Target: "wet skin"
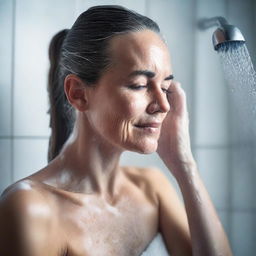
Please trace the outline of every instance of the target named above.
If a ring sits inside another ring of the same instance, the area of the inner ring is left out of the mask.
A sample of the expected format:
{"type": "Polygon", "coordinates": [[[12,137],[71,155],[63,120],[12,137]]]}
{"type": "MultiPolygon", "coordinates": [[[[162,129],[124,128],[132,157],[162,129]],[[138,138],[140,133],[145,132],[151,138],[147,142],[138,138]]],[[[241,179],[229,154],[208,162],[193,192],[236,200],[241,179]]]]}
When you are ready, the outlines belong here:
{"type": "MultiPolygon", "coordinates": [[[[162,123],[170,108],[167,96],[172,79],[172,72],[169,54],[167,47],[160,37],[152,31],[145,30],[115,37],[111,43],[110,51],[112,58],[111,64],[94,87],[89,87],[72,74],[65,79],[65,92],[70,102],[77,110],[77,118],[73,134],[67,142],[59,156],[43,169],[8,188],[2,198],[2,208],[11,209],[15,208],[15,212],[9,218],[15,219],[4,228],[11,234],[17,229],[17,223],[23,223],[16,233],[17,239],[22,242],[12,249],[12,242],[6,242],[5,250],[12,252],[16,256],[37,256],[41,255],[56,256],[118,255],[123,256],[140,255],[156,234],[159,229],[159,204],[166,192],[172,209],[176,211],[171,217],[178,224],[173,228],[183,250],[190,253],[189,234],[185,211],[174,192],[163,175],[157,170],[146,168],[120,167],[118,163],[121,153],[127,150],[142,153],[151,153],[157,150],[162,123]]],[[[3,216],[8,214],[2,210],[3,216]]],[[[7,225],[2,221],[1,225],[7,225]]]]}

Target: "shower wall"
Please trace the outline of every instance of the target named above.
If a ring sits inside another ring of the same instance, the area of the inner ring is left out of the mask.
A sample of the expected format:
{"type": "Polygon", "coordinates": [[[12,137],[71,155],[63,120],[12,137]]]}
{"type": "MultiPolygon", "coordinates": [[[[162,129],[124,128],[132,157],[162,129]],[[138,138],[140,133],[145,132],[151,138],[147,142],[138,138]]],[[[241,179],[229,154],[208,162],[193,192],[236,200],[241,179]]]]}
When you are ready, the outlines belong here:
{"type": "MultiPolygon", "coordinates": [[[[196,23],[199,18],[221,15],[227,18],[230,23],[240,28],[246,39],[248,48],[254,63],[256,63],[255,31],[256,23],[256,3],[252,0],[157,0],[131,0],[127,1],[119,0],[112,1],[108,0],[73,0],[38,1],[30,0],[0,0],[0,31],[4,40],[0,40],[0,90],[0,192],[8,185],[42,168],[47,162],[47,152],[48,140],[50,132],[49,127],[48,104],[46,87],[48,64],[47,50],[50,39],[55,33],[61,29],[70,27],[79,13],[93,5],[100,4],[121,4],[153,18],[158,22],[167,40],[171,53],[175,79],[181,82],[187,94],[190,117],[190,127],[193,151],[202,177],[218,211],[230,240],[235,256],[251,256],[255,250],[256,219],[255,208],[256,204],[254,198],[256,177],[255,176],[255,148],[246,147],[246,136],[242,131],[235,129],[239,123],[234,111],[234,104],[244,104],[244,102],[234,102],[230,91],[224,80],[222,69],[218,54],[212,49],[211,38],[214,28],[204,31],[199,31],[196,27],[196,23]],[[237,143],[233,143],[236,137],[241,139],[237,143]]],[[[121,163],[126,165],[151,166],[158,166],[178,189],[177,184],[156,154],[142,156],[138,154],[127,152],[122,156],[121,163]]]]}

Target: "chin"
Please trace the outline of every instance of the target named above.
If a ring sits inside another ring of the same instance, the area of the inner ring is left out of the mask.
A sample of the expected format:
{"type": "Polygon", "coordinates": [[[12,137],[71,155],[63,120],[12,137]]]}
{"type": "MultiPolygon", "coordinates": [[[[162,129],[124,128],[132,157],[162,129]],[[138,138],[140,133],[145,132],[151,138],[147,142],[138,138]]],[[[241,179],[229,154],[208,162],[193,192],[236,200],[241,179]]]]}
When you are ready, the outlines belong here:
{"type": "Polygon", "coordinates": [[[134,145],[131,150],[130,148],[129,150],[135,152],[142,154],[150,154],[156,152],[158,145],[157,141],[153,142],[152,141],[150,142],[140,143],[140,145],[134,145]]]}
{"type": "Polygon", "coordinates": [[[147,150],[137,151],[137,153],[144,154],[151,154],[157,151],[155,150],[157,149],[152,150],[146,149],[147,150]]]}

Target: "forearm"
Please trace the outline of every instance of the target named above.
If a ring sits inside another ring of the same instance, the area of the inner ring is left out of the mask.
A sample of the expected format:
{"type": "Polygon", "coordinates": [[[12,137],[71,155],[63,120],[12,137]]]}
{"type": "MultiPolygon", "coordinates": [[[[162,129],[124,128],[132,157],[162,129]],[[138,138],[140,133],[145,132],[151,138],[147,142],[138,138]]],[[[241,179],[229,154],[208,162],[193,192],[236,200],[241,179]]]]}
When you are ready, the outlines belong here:
{"type": "Polygon", "coordinates": [[[182,193],[185,205],[191,235],[193,255],[201,256],[228,256],[232,255],[228,240],[225,233],[212,202],[207,192],[198,172],[196,163],[192,160],[191,163],[177,167],[174,171],[177,173],[176,178],[182,193]]]}

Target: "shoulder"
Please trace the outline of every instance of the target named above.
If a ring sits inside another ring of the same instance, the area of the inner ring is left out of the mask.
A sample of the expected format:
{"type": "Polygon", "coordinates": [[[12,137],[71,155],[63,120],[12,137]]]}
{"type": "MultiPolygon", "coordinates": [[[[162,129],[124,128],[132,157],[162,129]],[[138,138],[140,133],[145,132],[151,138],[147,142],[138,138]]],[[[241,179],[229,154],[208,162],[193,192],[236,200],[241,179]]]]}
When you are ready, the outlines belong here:
{"type": "Polygon", "coordinates": [[[156,167],[147,167],[129,166],[122,166],[123,170],[127,173],[138,176],[139,177],[147,179],[149,178],[149,179],[155,176],[160,175],[160,176],[163,175],[161,170],[156,167]]]}
{"type": "Polygon", "coordinates": [[[16,183],[8,187],[3,193],[0,198],[0,220],[3,224],[8,223],[8,228],[12,228],[12,225],[19,225],[14,228],[21,227],[27,229],[37,229],[39,228],[38,224],[37,226],[25,225],[35,221],[42,222],[46,223],[51,221],[53,212],[45,196],[31,181],[27,180],[23,180],[16,183]]]}
{"type": "MultiPolygon", "coordinates": [[[[22,180],[11,185],[5,189],[0,198],[0,207],[6,209],[10,211],[14,211],[19,210],[20,215],[18,215],[22,217],[27,216],[33,217],[42,215],[42,211],[33,211],[33,206],[39,206],[46,214],[46,209],[50,215],[50,208],[47,202],[46,198],[42,192],[32,181],[28,180],[22,180]]],[[[43,216],[47,216],[45,213],[43,216]]]]}
{"type": "Polygon", "coordinates": [[[159,192],[164,189],[165,186],[170,187],[172,187],[172,184],[164,173],[163,171],[156,167],[125,167],[133,177],[137,177],[141,182],[146,182],[157,192],[159,192]]]}
{"type": "Polygon", "coordinates": [[[146,167],[124,166],[126,167],[122,167],[125,174],[132,182],[140,186],[144,184],[145,185],[147,184],[152,185],[152,182],[156,179],[157,179],[160,174],[161,177],[161,172],[160,170],[156,168],[146,167]]]}
{"type": "Polygon", "coordinates": [[[163,210],[165,211],[167,207],[169,211],[177,211],[179,207],[183,209],[182,201],[178,193],[178,192],[171,181],[165,173],[161,170],[156,167],[151,167],[149,168],[142,168],[138,169],[138,170],[144,178],[143,179],[147,181],[148,184],[150,184],[150,188],[156,195],[159,206],[160,214],[163,210]]]}
{"type": "Polygon", "coordinates": [[[18,251],[29,250],[24,252],[24,255],[33,255],[40,255],[38,252],[44,248],[51,239],[52,231],[52,227],[54,222],[53,211],[47,199],[41,191],[29,180],[22,180],[8,187],[3,193],[0,198],[0,224],[1,228],[0,233],[0,255],[3,252],[13,255],[23,255],[21,252],[17,253],[18,251]],[[9,241],[12,241],[11,245],[9,241]]]}
{"type": "Polygon", "coordinates": [[[132,182],[142,189],[149,195],[149,194],[153,197],[156,204],[159,205],[160,201],[163,199],[164,193],[165,195],[167,191],[169,196],[169,192],[176,195],[176,192],[173,187],[171,183],[165,174],[161,170],[156,167],[124,167],[126,172],[132,182]]]}

